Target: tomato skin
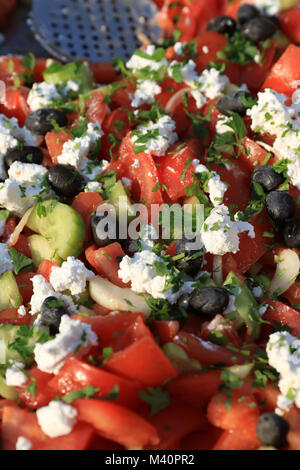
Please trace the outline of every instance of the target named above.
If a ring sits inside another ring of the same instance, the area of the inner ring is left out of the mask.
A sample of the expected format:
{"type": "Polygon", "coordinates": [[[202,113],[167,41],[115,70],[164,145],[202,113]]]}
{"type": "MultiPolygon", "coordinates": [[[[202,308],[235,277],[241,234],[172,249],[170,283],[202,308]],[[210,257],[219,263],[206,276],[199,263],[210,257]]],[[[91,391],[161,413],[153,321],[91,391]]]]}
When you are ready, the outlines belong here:
{"type": "Polygon", "coordinates": [[[145,336],[138,339],[124,349],[112,354],[108,359],[104,367],[116,374],[121,374],[132,380],[138,380],[144,385],[153,387],[162,385],[167,380],[171,379],[177,375],[177,371],[155,342],[151,334],[149,336],[145,336]]]}
{"type": "MultiPolygon", "coordinates": [[[[242,139],[242,151],[240,157],[243,161],[246,167],[251,171],[252,171],[257,167],[262,165],[268,154],[266,150],[256,142],[247,136],[242,139]]],[[[268,160],[268,164],[273,163],[272,158],[268,160]]]]}
{"type": "Polygon", "coordinates": [[[160,182],[166,186],[166,192],[172,201],[175,201],[184,196],[185,196],[185,190],[187,186],[192,185],[195,180],[194,169],[191,159],[199,157],[201,145],[197,140],[191,140],[183,147],[179,144],[170,149],[164,158],[159,160],[160,167],[158,168],[160,182]],[[177,147],[180,150],[176,151],[177,147]]]}
{"type": "Polygon", "coordinates": [[[196,407],[201,407],[207,404],[210,399],[217,391],[221,383],[221,379],[220,378],[221,372],[216,370],[210,370],[198,375],[192,375],[185,377],[179,377],[174,379],[167,387],[172,396],[178,398],[187,403],[196,407]]]}
{"type": "Polygon", "coordinates": [[[20,325],[25,324],[29,325],[31,322],[32,317],[30,315],[20,316],[17,311],[17,308],[9,308],[11,309],[7,309],[0,311],[0,324],[2,323],[6,323],[20,325]]]}
{"type": "Polygon", "coordinates": [[[157,445],[159,440],[157,433],[154,427],[136,413],[120,405],[111,402],[107,402],[92,400],[79,399],[74,402],[74,406],[77,408],[79,420],[86,422],[92,425],[100,436],[118,443],[129,449],[139,449],[144,447],[149,444],[157,445]]]}
{"type": "Polygon", "coordinates": [[[23,271],[25,272],[21,272],[15,276],[23,302],[26,305],[30,300],[33,294],[33,289],[32,280],[31,282],[32,277],[36,275],[36,273],[29,271],[23,271]]]}
{"type": "Polygon", "coordinates": [[[153,416],[149,418],[149,422],[154,426],[157,431],[160,441],[158,445],[152,446],[147,446],[147,449],[165,450],[174,449],[177,442],[192,432],[203,428],[206,424],[206,420],[203,412],[189,405],[180,403],[174,403],[165,409],[157,413],[153,416]]]}
{"type": "Polygon", "coordinates": [[[54,376],[39,370],[36,366],[30,370],[27,371],[30,377],[24,386],[20,387],[17,387],[19,397],[23,405],[24,405],[30,409],[37,409],[48,404],[55,396],[55,391],[48,386],[48,382],[54,376]],[[31,380],[33,380],[37,387],[37,391],[35,395],[33,395],[26,390],[27,387],[31,380]]]}
{"type": "Polygon", "coordinates": [[[254,63],[248,65],[240,68],[241,72],[240,79],[241,83],[246,83],[249,89],[254,93],[259,91],[271,68],[275,60],[276,46],[275,40],[272,44],[265,52],[263,60],[263,65],[261,65],[254,63]]]}
{"type": "Polygon", "coordinates": [[[171,321],[157,320],[152,322],[151,326],[154,336],[159,338],[160,344],[164,344],[172,341],[174,337],[177,333],[179,331],[180,325],[178,321],[171,321]]]}
{"type": "Polygon", "coordinates": [[[264,319],[272,323],[277,322],[282,323],[286,325],[292,329],[292,334],[298,337],[300,334],[300,312],[285,304],[281,302],[273,300],[267,300],[266,302],[269,306],[268,310],[264,314],[264,319]]]}
{"type": "Polygon", "coordinates": [[[104,96],[103,92],[99,91],[95,91],[97,92],[92,93],[90,97],[91,98],[86,99],[85,104],[85,111],[86,115],[89,119],[89,122],[102,124],[106,115],[107,111],[107,106],[103,101],[105,96],[104,96]]]}
{"type": "Polygon", "coordinates": [[[118,257],[123,257],[125,254],[120,244],[116,242],[101,248],[99,248],[94,245],[92,245],[86,249],[85,254],[87,260],[100,276],[104,277],[114,284],[120,287],[128,287],[128,284],[123,283],[123,281],[118,277],[119,264],[118,257]]]}
{"type": "Polygon", "coordinates": [[[50,438],[43,434],[37,420],[36,414],[16,407],[7,406],[3,410],[2,437],[3,450],[15,450],[18,437],[22,436],[28,439],[32,444],[32,450],[83,450],[87,449],[94,433],[92,426],[86,423],[82,423],[78,422],[73,429],[68,435],[62,436],[55,438],[50,438]]]}
{"type": "MultiPolygon", "coordinates": [[[[14,86],[14,80],[20,73],[24,72],[24,68],[21,63],[21,59],[17,57],[9,56],[0,56],[0,80],[4,82],[8,86],[14,86]]],[[[24,81],[20,80],[21,87],[24,83],[24,81]]],[[[6,0],[1,0],[4,1],[6,0]]]]}
{"type": "Polygon", "coordinates": [[[31,258],[31,251],[29,243],[27,236],[20,234],[17,242],[14,246],[15,249],[25,255],[26,257],[31,258]]]}
{"type": "Polygon", "coordinates": [[[299,5],[286,10],[281,11],[279,15],[280,23],[280,27],[281,31],[285,34],[290,41],[296,44],[300,42],[300,32],[299,28],[300,20],[300,10],[299,5]]]}
{"type": "Polygon", "coordinates": [[[94,62],[88,61],[89,67],[93,75],[95,82],[98,83],[105,84],[113,82],[117,80],[118,76],[117,72],[116,71],[112,65],[111,62],[94,62]]]}
{"type": "Polygon", "coordinates": [[[50,282],[50,277],[51,271],[53,267],[59,267],[59,265],[53,261],[47,260],[42,260],[38,268],[37,273],[38,274],[42,275],[46,280],[48,282],[50,282]]]}
{"type": "Polygon", "coordinates": [[[208,424],[202,431],[198,431],[191,434],[187,436],[181,441],[180,446],[181,450],[211,450],[220,436],[222,432],[217,428],[208,424]]]}
{"type": "Polygon", "coordinates": [[[197,50],[200,56],[195,57],[196,69],[199,74],[208,66],[211,61],[215,61],[217,57],[217,52],[223,50],[226,45],[227,40],[225,36],[220,34],[213,31],[207,31],[202,33],[197,39],[197,50]],[[205,45],[208,49],[208,53],[206,54],[203,53],[203,48],[205,45]]]}
{"type": "Polygon", "coordinates": [[[232,354],[229,350],[222,346],[216,345],[208,341],[205,341],[193,334],[184,332],[179,332],[177,336],[174,339],[174,343],[180,346],[186,351],[188,355],[198,360],[205,365],[209,365],[221,362],[227,365],[232,365],[241,363],[245,362],[243,356],[239,354],[232,354]]]}
{"type": "Polygon", "coordinates": [[[256,441],[251,439],[247,439],[241,434],[240,430],[233,430],[223,432],[211,450],[255,450],[259,448],[260,444],[256,441]]]}
{"type": "Polygon", "coordinates": [[[30,111],[29,105],[27,103],[27,98],[29,93],[29,89],[23,86],[16,89],[13,87],[6,87],[5,103],[0,103],[0,112],[9,118],[15,117],[17,119],[20,126],[23,127],[26,119],[30,111]]]}
{"type": "MultiPolygon", "coordinates": [[[[230,432],[237,431],[239,435],[238,439],[242,441],[244,446],[246,441],[252,449],[258,448],[260,446],[256,433],[256,426],[259,415],[259,410],[253,396],[243,394],[240,390],[231,397],[231,407],[227,408],[225,403],[226,399],[226,396],[219,393],[213,396],[207,408],[207,415],[209,422],[215,426],[230,432]],[[241,396],[243,396],[243,400],[239,400],[241,396]]],[[[224,448],[220,444],[220,442],[217,442],[215,448],[224,448]]],[[[222,440],[222,435],[220,439],[222,440]]]]}
{"type": "Polygon", "coordinates": [[[71,136],[68,130],[63,130],[65,131],[56,131],[48,132],[45,137],[46,145],[50,156],[54,164],[58,164],[57,158],[60,154],[61,155],[64,143],[71,139],[71,136]]]}
{"type": "Polygon", "coordinates": [[[49,383],[49,387],[52,388],[55,393],[61,396],[66,394],[83,388],[89,385],[92,385],[100,390],[95,396],[98,397],[107,397],[114,386],[118,385],[119,389],[119,397],[113,402],[132,408],[136,408],[139,404],[140,401],[138,396],[139,386],[135,383],[106,371],[99,367],[95,367],[75,358],[70,358],[64,365],[59,372],[49,383]]]}
{"type": "Polygon", "coordinates": [[[98,193],[92,192],[81,192],[73,199],[72,206],[83,218],[85,223],[86,229],[85,241],[91,240],[91,230],[90,226],[91,212],[96,212],[98,207],[103,201],[102,197],[98,193]]]}
{"type": "Polygon", "coordinates": [[[299,47],[291,44],[285,51],[279,59],[273,66],[270,71],[265,81],[262,86],[262,90],[269,88],[273,89],[279,93],[283,93],[290,97],[297,88],[297,84],[300,79],[300,69],[299,65],[300,59],[300,52],[299,47]]]}

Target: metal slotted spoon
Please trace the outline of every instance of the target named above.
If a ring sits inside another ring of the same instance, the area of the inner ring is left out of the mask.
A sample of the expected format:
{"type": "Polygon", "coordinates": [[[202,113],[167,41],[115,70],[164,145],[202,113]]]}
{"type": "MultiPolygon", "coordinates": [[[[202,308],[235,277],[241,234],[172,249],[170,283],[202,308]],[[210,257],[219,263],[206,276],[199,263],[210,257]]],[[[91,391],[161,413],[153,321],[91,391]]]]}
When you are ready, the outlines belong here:
{"type": "Polygon", "coordinates": [[[160,29],[156,23],[155,19],[158,12],[156,5],[151,0],[34,0],[30,17],[30,26],[36,38],[51,55],[63,61],[69,61],[77,58],[88,59],[92,61],[111,61],[115,56],[129,58],[134,51],[141,46],[141,39],[145,36],[156,42],[160,35],[160,29]]]}

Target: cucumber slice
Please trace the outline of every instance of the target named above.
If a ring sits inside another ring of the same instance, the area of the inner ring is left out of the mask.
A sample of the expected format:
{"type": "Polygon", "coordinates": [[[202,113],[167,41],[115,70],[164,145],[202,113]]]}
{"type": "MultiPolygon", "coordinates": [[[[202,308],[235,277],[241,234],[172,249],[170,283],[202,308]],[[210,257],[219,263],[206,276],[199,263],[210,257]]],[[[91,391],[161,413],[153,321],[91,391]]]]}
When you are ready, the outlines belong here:
{"type": "Polygon", "coordinates": [[[151,313],[151,309],[148,305],[143,297],[135,293],[129,288],[122,288],[115,285],[106,279],[99,276],[96,276],[90,280],[89,289],[90,296],[95,302],[104,307],[114,311],[116,310],[125,311],[142,312],[147,316],[151,313]]]}
{"type": "Polygon", "coordinates": [[[63,260],[53,249],[47,239],[40,235],[31,235],[28,239],[31,251],[33,262],[37,269],[42,260],[46,259],[47,260],[53,261],[61,265],[63,260]]]}
{"type": "Polygon", "coordinates": [[[58,256],[65,260],[70,256],[78,256],[82,249],[85,236],[85,225],[82,216],[71,207],[56,200],[48,200],[34,207],[26,224],[30,229],[46,238],[52,249],[52,252],[56,252],[58,256]],[[43,211],[40,210],[42,205],[43,211]]]}
{"type": "Polygon", "coordinates": [[[25,325],[19,326],[5,323],[0,325],[0,364],[6,364],[10,361],[18,361],[30,366],[34,361],[33,351],[36,343],[40,341],[43,335],[49,336],[49,327],[39,326],[32,327],[25,325]]]}
{"type": "Polygon", "coordinates": [[[201,370],[202,367],[199,361],[188,356],[188,354],[179,346],[173,343],[166,343],[162,348],[165,354],[171,361],[174,366],[181,371],[201,370]]]}
{"type": "Polygon", "coordinates": [[[245,282],[242,282],[234,272],[230,272],[227,277],[223,285],[225,289],[235,295],[235,304],[237,312],[236,318],[232,316],[232,319],[235,323],[238,329],[242,324],[246,324],[249,328],[251,333],[254,338],[258,338],[260,331],[260,317],[257,310],[258,305],[251,291],[247,286],[245,282]]]}
{"type": "Polygon", "coordinates": [[[16,387],[8,386],[6,383],[4,378],[0,376],[0,396],[6,399],[14,401],[18,401],[18,394],[15,388],[16,387]]]}
{"type": "Polygon", "coordinates": [[[115,206],[117,214],[120,216],[122,213],[127,214],[127,216],[132,217],[135,215],[132,209],[131,202],[123,185],[120,179],[109,189],[107,191],[107,195],[109,199],[109,202],[115,206]]]}
{"type": "Polygon", "coordinates": [[[11,271],[6,271],[0,278],[0,310],[3,310],[11,308],[19,307],[22,303],[22,299],[15,277],[11,271]]]}

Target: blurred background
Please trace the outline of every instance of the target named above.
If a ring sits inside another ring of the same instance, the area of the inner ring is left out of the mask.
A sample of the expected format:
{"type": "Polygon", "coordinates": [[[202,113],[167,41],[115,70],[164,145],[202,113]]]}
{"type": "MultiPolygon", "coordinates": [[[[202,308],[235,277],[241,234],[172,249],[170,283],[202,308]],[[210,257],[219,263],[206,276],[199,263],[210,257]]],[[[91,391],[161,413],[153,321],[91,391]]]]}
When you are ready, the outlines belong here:
{"type": "Polygon", "coordinates": [[[26,55],[30,51],[34,53],[36,57],[47,57],[49,54],[43,48],[34,38],[27,21],[31,7],[31,0],[0,0],[0,30],[2,35],[0,39],[0,55],[5,55],[9,54],[26,55]]]}

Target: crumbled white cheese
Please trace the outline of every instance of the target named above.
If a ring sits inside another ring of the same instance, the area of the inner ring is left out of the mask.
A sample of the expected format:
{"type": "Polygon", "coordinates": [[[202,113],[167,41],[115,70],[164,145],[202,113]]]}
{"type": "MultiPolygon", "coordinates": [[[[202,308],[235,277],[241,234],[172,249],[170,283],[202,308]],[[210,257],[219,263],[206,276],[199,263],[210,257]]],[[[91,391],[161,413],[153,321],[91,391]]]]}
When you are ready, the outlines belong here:
{"type": "Polygon", "coordinates": [[[229,84],[229,80],[227,76],[220,73],[215,67],[210,69],[205,69],[202,73],[199,80],[200,90],[208,99],[215,99],[219,97],[223,93],[225,89],[229,84]]]}
{"type": "Polygon", "coordinates": [[[3,243],[0,243],[0,257],[1,261],[0,268],[0,276],[7,271],[12,270],[13,270],[13,264],[11,258],[10,258],[7,244],[3,243]]]}
{"type": "Polygon", "coordinates": [[[86,288],[86,284],[88,280],[89,280],[96,275],[92,271],[88,270],[82,262],[74,257],[70,256],[64,261],[60,267],[53,266],[50,275],[50,283],[57,292],[61,292],[69,290],[72,295],[76,295],[82,293],[86,288]]]}
{"type": "Polygon", "coordinates": [[[273,16],[273,15],[277,16],[280,12],[282,10],[282,6],[280,0],[254,0],[254,5],[263,13],[267,15],[273,16]]]}
{"type": "Polygon", "coordinates": [[[202,48],[202,52],[205,54],[208,54],[209,53],[209,49],[208,46],[204,45],[202,48]]]}
{"type": "Polygon", "coordinates": [[[229,132],[234,132],[232,128],[227,125],[231,122],[232,122],[232,117],[227,116],[220,114],[217,119],[216,126],[216,133],[219,134],[223,134],[229,132]]]}
{"type": "Polygon", "coordinates": [[[22,163],[16,160],[11,166],[8,171],[9,179],[8,177],[0,188],[0,206],[1,206],[18,215],[21,216],[31,207],[35,205],[38,197],[43,200],[51,198],[53,194],[52,190],[49,189],[44,181],[44,178],[47,172],[47,169],[41,165],[22,163]]]}
{"type": "Polygon", "coordinates": [[[152,104],[155,100],[155,96],[161,93],[162,89],[155,81],[147,80],[137,80],[137,88],[134,94],[134,98],[132,102],[132,107],[136,108],[144,104],[152,104]]]}
{"type": "Polygon", "coordinates": [[[19,316],[26,316],[27,312],[25,307],[26,306],[22,305],[18,308],[17,312],[19,316]]]}
{"type": "Polygon", "coordinates": [[[62,315],[61,322],[59,328],[59,332],[54,339],[42,344],[37,343],[34,350],[35,360],[39,369],[45,372],[50,373],[57,374],[67,359],[76,353],[80,353],[82,351],[87,352],[90,347],[98,344],[97,335],[92,330],[90,325],[77,320],[72,319],[67,315],[62,315]]]}
{"type": "Polygon", "coordinates": [[[236,253],[239,249],[239,233],[247,231],[252,239],[255,237],[254,227],[247,222],[239,221],[233,221],[230,219],[228,207],[221,205],[212,210],[209,216],[205,220],[201,230],[201,238],[207,252],[217,255],[223,255],[227,253],[236,253]]]}
{"type": "Polygon", "coordinates": [[[209,195],[211,201],[214,206],[217,206],[221,204],[228,187],[226,183],[222,182],[219,174],[214,171],[210,172],[206,166],[202,164],[200,164],[198,159],[194,159],[192,162],[196,173],[200,173],[205,172],[209,174],[210,176],[207,183],[207,188],[209,195]]]}
{"type": "Polygon", "coordinates": [[[86,186],[84,190],[86,191],[84,192],[99,192],[102,188],[102,183],[95,181],[90,181],[86,186]]]}
{"type": "Polygon", "coordinates": [[[60,98],[60,94],[57,89],[56,83],[52,82],[44,82],[38,83],[34,83],[29,93],[27,100],[28,104],[30,107],[31,111],[35,111],[41,108],[45,108],[50,106],[54,101],[60,98]]]}
{"type": "Polygon", "coordinates": [[[23,363],[16,362],[11,365],[11,366],[7,368],[5,378],[6,385],[14,387],[19,387],[23,385],[28,381],[28,377],[27,376],[23,371],[24,367],[23,363]]]}
{"type": "Polygon", "coordinates": [[[297,407],[300,408],[300,340],[296,337],[285,331],[281,332],[277,332],[270,335],[266,350],[268,357],[269,364],[276,369],[280,375],[278,384],[281,394],[280,400],[277,404],[279,408],[287,408],[294,402],[297,407]]]}
{"type": "Polygon", "coordinates": [[[53,296],[63,301],[70,314],[77,314],[77,308],[72,300],[70,296],[64,295],[59,293],[55,291],[51,285],[45,279],[42,275],[37,274],[31,279],[33,286],[33,294],[30,303],[31,307],[30,314],[33,315],[40,312],[42,304],[47,297],[53,296]]]}
{"type": "Polygon", "coordinates": [[[80,89],[80,84],[72,80],[68,80],[68,81],[63,91],[64,94],[67,94],[71,92],[78,93],[80,89]]]}
{"type": "Polygon", "coordinates": [[[31,441],[27,439],[27,438],[23,436],[19,436],[16,443],[16,450],[23,451],[27,450],[31,450],[32,449],[32,445],[31,441]]]}
{"type": "Polygon", "coordinates": [[[71,432],[77,421],[77,410],[72,406],[68,404],[61,401],[51,401],[48,405],[38,409],[36,412],[37,419],[40,426],[42,430],[45,434],[51,438],[53,438],[69,434],[71,432]]]}
{"type": "Polygon", "coordinates": [[[166,283],[169,279],[169,276],[161,276],[157,275],[155,264],[163,261],[164,260],[148,249],[142,251],[136,252],[132,258],[126,255],[122,260],[120,264],[120,268],[117,275],[126,283],[131,281],[131,288],[134,292],[150,294],[153,298],[159,298],[168,300],[171,304],[176,303],[179,297],[185,293],[191,293],[193,289],[193,282],[186,282],[181,286],[177,292],[172,292],[172,289],[165,290],[166,283]]]}
{"type": "Polygon", "coordinates": [[[136,130],[132,132],[131,139],[134,145],[139,146],[146,147],[146,149],[141,151],[143,151],[146,153],[152,153],[157,156],[164,156],[170,145],[174,144],[177,141],[178,137],[177,133],[175,132],[176,128],[176,123],[172,120],[170,116],[166,115],[157,120],[157,122],[151,121],[143,125],[138,126],[136,130]],[[149,139],[145,143],[141,144],[138,141],[139,137],[149,136],[149,139]]]}
{"type": "Polygon", "coordinates": [[[151,70],[157,70],[164,66],[168,65],[168,61],[164,58],[160,60],[154,60],[153,57],[156,51],[155,45],[148,45],[146,49],[143,52],[143,57],[140,56],[138,51],[135,52],[126,64],[126,67],[134,72],[143,68],[147,67],[151,70]]]}
{"type": "Polygon", "coordinates": [[[182,56],[184,52],[184,48],[186,43],[182,42],[176,42],[174,45],[174,51],[178,56],[182,56]]]}

